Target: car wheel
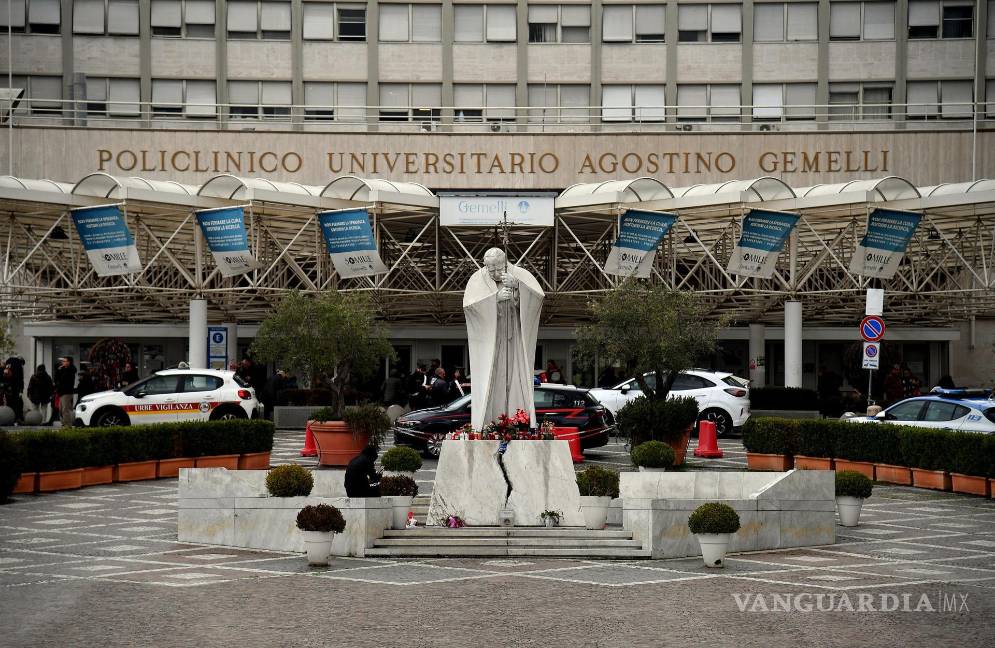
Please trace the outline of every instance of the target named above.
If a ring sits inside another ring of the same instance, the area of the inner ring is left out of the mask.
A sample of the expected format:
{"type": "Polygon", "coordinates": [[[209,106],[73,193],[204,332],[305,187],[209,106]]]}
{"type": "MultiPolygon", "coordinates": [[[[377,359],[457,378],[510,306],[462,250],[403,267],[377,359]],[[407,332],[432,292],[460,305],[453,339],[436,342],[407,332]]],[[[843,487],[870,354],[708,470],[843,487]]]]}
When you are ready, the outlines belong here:
{"type": "Polygon", "coordinates": [[[211,420],[216,421],[234,420],[245,419],[247,415],[239,408],[226,408],[212,415],[211,420]]]}
{"type": "Polygon", "coordinates": [[[119,410],[115,409],[111,409],[103,412],[96,418],[94,425],[101,427],[124,426],[129,425],[130,421],[125,413],[119,410]]]}
{"type": "Polygon", "coordinates": [[[713,422],[716,427],[716,434],[718,438],[723,438],[731,434],[733,429],[733,424],[731,416],[727,413],[721,410],[711,409],[706,411],[699,417],[698,421],[707,420],[713,422]]]}
{"type": "Polygon", "coordinates": [[[425,452],[429,457],[437,459],[440,456],[443,443],[447,434],[440,432],[430,433],[427,439],[425,452]]]}

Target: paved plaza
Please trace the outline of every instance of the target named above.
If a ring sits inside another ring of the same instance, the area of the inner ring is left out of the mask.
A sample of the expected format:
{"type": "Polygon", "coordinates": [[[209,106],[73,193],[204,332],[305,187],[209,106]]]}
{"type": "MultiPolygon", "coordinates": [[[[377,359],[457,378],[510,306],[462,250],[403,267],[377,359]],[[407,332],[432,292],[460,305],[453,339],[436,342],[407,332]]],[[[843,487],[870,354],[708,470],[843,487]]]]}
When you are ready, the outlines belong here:
{"type": "MultiPolygon", "coordinates": [[[[734,555],[722,571],[704,569],[699,558],[658,561],[604,561],[540,559],[333,559],[328,568],[309,568],[301,555],[181,543],[176,540],[176,479],[88,488],[43,496],[22,496],[0,510],[0,646],[248,645],[421,646],[655,646],[690,640],[701,645],[991,645],[995,630],[995,501],[901,487],[877,487],[856,529],[839,528],[837,545],[734,555]]],[[[280,433],[273,461],[295,461],[301,434],[280,433]]],[[[592,460],[626,465],[624,447],[616,444],[588,454],[592,460]]],[[[730,469],[744,455],[736,439],[722,442],[730,469]]],[[[418,480],[430,488],[434,462],[427,462],[418,480]]]]}

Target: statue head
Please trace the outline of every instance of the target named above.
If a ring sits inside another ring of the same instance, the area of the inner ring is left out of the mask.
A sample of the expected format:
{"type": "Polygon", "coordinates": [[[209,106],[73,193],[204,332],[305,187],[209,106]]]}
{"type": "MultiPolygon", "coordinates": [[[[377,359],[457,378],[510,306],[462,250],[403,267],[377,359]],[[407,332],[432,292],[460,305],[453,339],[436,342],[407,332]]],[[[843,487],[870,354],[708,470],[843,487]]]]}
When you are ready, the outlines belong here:
{"type": "Polygon", "coordinates": [[[505,252],[499,248],[489,248],[484,255],[484,265],[492,279],[495,281],[501,281],[501,275],[505,272],[507,264],[505,252]]]}

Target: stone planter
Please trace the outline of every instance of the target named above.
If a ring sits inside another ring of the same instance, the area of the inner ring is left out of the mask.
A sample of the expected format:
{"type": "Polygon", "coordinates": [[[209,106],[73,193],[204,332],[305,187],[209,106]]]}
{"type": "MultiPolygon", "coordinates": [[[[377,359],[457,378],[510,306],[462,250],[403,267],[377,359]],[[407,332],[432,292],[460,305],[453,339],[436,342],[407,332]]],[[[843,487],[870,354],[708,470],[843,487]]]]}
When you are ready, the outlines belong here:
{"type": "Polygon", "coordinates": [[[309,565],[320,566],[328,565],[328,558],[331,552],[334,533],[330,532],[310,531],[302,531],[308,563],[309,565]]]}
{"type": "Polygon", "coordinates": [[[97,467],[87,467],[83,469],[82,486],[100,485],[113,483],[114,466],[112,465],[97,467]]]}
{"type": "Polygon", "coordinates": [[[580,496],[580,505],[585,521],[585,526],[587,529],[598,530],[605,528],[607,521],[608,509],[611,503],[611,497],[585,496],[580,496]]]}
{"type": "Polygon", "coordinates": [[[146,461],[121,463],[114,467],[114,482],[123,482],[155,479],[157,472],[157,464],[156,460],[146,461]]]}
{"type": "Polygon", "coordinates": [[[832,470],[834,466],[833,459],[829,458],[816,457],[812,457],[801,455],[794,455],[794,468],[797,470],[832,470]]]}
{"type": "Polygon", "coordinates": [[[229,455],[222,455],[199,457],[195,459],[195,468],[225,468],[231,470],[238,470],[239,454],[231,454],[229,455]]]}
{"type": "Polygon", "coordinates": [[[392,518],[391,528],[395,530],[402,530],[406,528],[408,515],[411,509],[411,505],[413,498],[410,496],[387,496],[386,499],[390,500],[392,512],[392,518]]]}
{"type": "Polygon", "coordinates": [[[368,440],[368,435],[355,435],[346,423],[342,421],[336,421],[318,422],[312,421],[311,428],[318,451],[318,465],[333,466],[345,466],[366,447],[368,440]]]}
{"type": "Polygon", "coordinates": [[[695,534],[700,546],[703,560],[706,567],[713,568],[723,568],[723,561],[728,549],[731,534],[727,533],[720,534],[695,534]]]}
{"type": "Polygon", "coordinates": [[[976,495],[984,497],[988,497],[990,493],[989,479],[982,477],[972,476],[955,473],[950,473],[952,491],[960,493],[976,495]]]}
{"type": "Polygon", "coordinates": [[[840,525],[846,527],[857,527],[863,502],[863,499],[849,496],[836,496],[836,502],[840,525]]]}
{"type": "Polygon", "coordinates": [[[911,470],[907,467],[898,466],[887,464],[875,464],[875,475],[877,481],[901,485],[912,485],[912,479],[911,470]]]}
{"type": "Polygon", "coordinates": [[[173,458],[171,459],[161,459],[158,463],[156,475],[157,478],[169,478],[178,477],[180,468],[195,468],[195,458],[173,458]]]}
{"type": "Polygon", "coordinates": [[[638,466],[638,472],[663,472],[667,471],[665,467],[656,467],[638,466]]]}
{"type": "Polygon", "coordinates": [[[790,455],[747,452],[747,459],[748,469],[754,471],[767,471],[784,472],[790,470],[794,467],[794,458],[790,455]]]}
{"type": "Polygon", "coordinates": [[[250,453],[246,453],[239,456],[237,466],[237,470],[268,470],[270,466],[270,462],[271,454],[269,450],[264,452],[250,453]]]}
{"type": "Polygon", "coordinates": [[[14,494],[35,493],[37,490],[37,481],[38,473],[34,472],[29,473],[22,473],[15,486],[13,492],[14,494]]]}
{"type": "Polygon", "coordinates": [[[846,460],[844,459],[835,459],[835,469],[837,473],[845,471],[854,471],[864,475],[873,481],[875,478],[875,465],[872,463],[846,460]]]}
{"type": "Polygon", "coordinates": [[[679,466],[684,464],[686,454],[693,428],[693,426],[689,426],[683,433],[680,439],[672,443],[668,443],[674,451],[675,455],[674,466],[679,466]]]}
{"type": "Polygon", "coordinates": [[[83,468],[66,470],[45,472],[39,472],[38,477],[37,488],[38,492],[51,492],[65,490],[77,489],[82,488],[83,468]]]}
{"type": "Polygon", "coordinates": [[[916,468],[912,468],[913,485],[917,487],[945,491],[950,491],[952,487],[951,478],[949,474],[943,471],[935,471],[916,468]]]}
{"type": "Polygon", "coordinates": [[[414,480],[416,473],[409,471],[397,471],[383,470],[381,474],[385,477],[390,476],[403,476],[408,477],[414,480]]]}

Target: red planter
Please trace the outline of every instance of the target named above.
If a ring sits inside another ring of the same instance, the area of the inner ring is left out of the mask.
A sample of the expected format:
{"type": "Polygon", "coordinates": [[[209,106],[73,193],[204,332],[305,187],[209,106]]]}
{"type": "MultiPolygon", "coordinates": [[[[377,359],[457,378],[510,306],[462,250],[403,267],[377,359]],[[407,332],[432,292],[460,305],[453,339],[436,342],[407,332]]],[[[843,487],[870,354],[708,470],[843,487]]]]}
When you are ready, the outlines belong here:
{"type": "Polygon", "coordinates": [[[955,492],[976,495],[984,497],[988,497],[990,493],[989,479],[981,477],[950,473],[952,489],[955,492]]]}
{"type": "Polygon", "coordinates": [[[686,453],[693,428],[693,426],[689,426],[684,432],[681,438],[675,442],[667,444],[674,450],[675,456],[674,466],[684,465],[686,453]]]}
{"type": "Polygon", "coordinates": [[[342,421],[311,422],[311,428],[318,451],[318,465],[339,466],[345,466],[365,448],[368,442],[368,435],[355,435],[346,423],[342,421]]]}
{"type": "Polygon", "coordinates": [[[196,458],[195,463],[195,467],[200,468],[211,468],[216,467],[225,468],[231,470],[237,470],[239,454],[232,454],[230,455],[223,455],[200,457],[196,458]]]}
{"type": "Polygon", "coordinates": [[[951,478],[949,474],[943,471],[935,471],[912,468],[913,484],[917,487],[946,491],[950,491],[952,487],[951,478]]]}
{"type": "Polygon", "coordinates": [[[782,472],[790,470],[794,467],[794,458],[789,455],[758,453],[747,452],[747,461],[749,470],[758,471],[773,471],[782,472]]]}
{"type": "Polygon", "coordinates": [[[270,451],[264,452],[240,454],[237,466],[237,470],[267,470],[270,466],[270,451]]]}
{"type": "Polygon", "coordinates": [[[906,467],[884,464],[875,464],[875,473],[877,481],[901,485],[912,485],[912,479],[911,470],[906,467]]]}
{"type": "Polygon", "coordinates": [[[801,455],[794,455],[794,468],[798,470],[832,470],[834,466],[833,459],[829,458],[816,457],[812,457],[801,455]]]}
{"type": "Polygon", "coordinates": [[[835,459],[835,469],[837,473],[844,471],[854,471],[862,474],[872,480],[875,480],[875,465],[872,463],[846,460],[842,459],[835,459]]]}
{"type": "Polygon", "coordinates": [[[178,477],[179,468],[191,468],[195,467],[195,458],[173,458],[171,459],[161,459],[158,463],[156,473],[156,478],[169,478],[178,477]]]}
{"type": "Polygon", "coordinates": [[[42,472],[38,472],[38,492],[51,492],[65,490],[77,489],[82,488],[83,468],[73,469],[60,471],[42,472]]]}
{"type": "Polygon", "coordinates": [[[145,480],[152,480],[156,478],[156,469],[157,463],[154,459],[149,461],[129,462],[118,464],[115,468],[114,482],[123,482],[145,480]]]}
{"type": "Polygon", "coordinates": [[[990,495],[994,500],[995,498],[995,478],[989,478],[989,487],[990,495]]]}
{"type": "Polygon", "coordinates": [[[37,492],[37,479],[38,473],[32,472],[30,473],[22,473],[14,488],[13,492],[14,494],[33,493],[37,492]]]}
{"type": "Polygon", "coordinates": [[[97,467],[87,467],[83,469],[82,485],[87,486],[113,483],[114,466],[112,465],[97,467]]]}

